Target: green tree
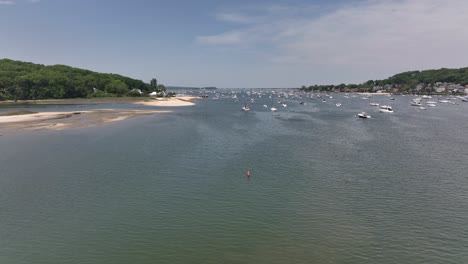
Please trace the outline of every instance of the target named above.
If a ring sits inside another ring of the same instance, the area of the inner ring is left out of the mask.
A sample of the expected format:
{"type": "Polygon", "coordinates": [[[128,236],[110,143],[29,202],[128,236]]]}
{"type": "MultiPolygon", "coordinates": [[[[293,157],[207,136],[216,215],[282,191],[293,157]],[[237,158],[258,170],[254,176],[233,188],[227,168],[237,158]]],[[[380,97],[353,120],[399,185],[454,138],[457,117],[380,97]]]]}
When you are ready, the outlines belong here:
{"type": "Polygon", "coordinates": [[[156,92],[159,92],[157,93],[161,92],[165,92],[166,90],[165,86],[161,84],[159,84],[156,89],[156,92]]]}
{"type": "Polygon", "coordinates": [[[151,89],[156,90],[158,86],[157,81],[156,77],[155,79],[154,77],[152,80],[151,78],[150,85],[151,89]]]}
{"type": "Polygon", "coordinates": [[[115,80],[105,85],[105,90],[109,93],[115,94],[121,96],[127,93],[128,91],[128,86],[123,82],[119,80],[115,80]]]}

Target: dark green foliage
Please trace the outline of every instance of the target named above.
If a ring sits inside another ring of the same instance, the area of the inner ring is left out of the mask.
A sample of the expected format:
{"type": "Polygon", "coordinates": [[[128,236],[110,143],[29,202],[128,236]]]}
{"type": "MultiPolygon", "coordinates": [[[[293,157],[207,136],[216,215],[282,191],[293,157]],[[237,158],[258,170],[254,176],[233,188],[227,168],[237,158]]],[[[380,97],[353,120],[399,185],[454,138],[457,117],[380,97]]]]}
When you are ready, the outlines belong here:
{"type": "Polygon", "coordinates": [[[87,70],[61,65],[45,66],[43,65],[5,59],[0,59],[0,100],[55,99],[96,97],[113,96],[123,96],[133,89],[139,89],[144,92],[149,91],[150,85],[142,81],[115,74],[107,74],[94,72],[87,70]]]}
{"type": "Polygon", "coordinates": [[[106,92],[120,96],[121,96],[129,92],[128,87],[125,83],[119,80],[113,80],[113,81],[107,84],[106,84],[105,88],[106,92]]]}
{"type": "Polygon", "coordinates": [[[325,85],[316,85],[307,87],[302,86],[301,90],[308,91],[322,91],[327,92],[334,91],[347,92],[345,91],[369,92],[373,92],[377,90],[383,90],[389,92],[410,93],[414,93],[418,92],[423,93],[430,93],[435,83],[448,83],[462,85],[468,85],[468,68],[454,69],[449,69],[443,68],[438,70],[412,71],[400,73],[393,76],[387,79],[381,80],[370,80],[359,85],[355,84],[325,85]],[[417,91],[416,89],[419,84],[425,89],[422,91],[417,91]]]}
{"type": "Polygon", "coordinates": [[[156,89],[158,85],[157,83],[157,79],[155,78],[153,78],[150,82],[150,86],[152,90],[155,90],[156,89]]]}
{"type": "Polygon", "coordinates": [[[125,96],[132,97],[141,97],[145,95],[139,93],[138,91],[132,90],[133,91],[129,91],[125,96]]]}
{"type": "Polygon", "coordinates": [[[156,91],[157,93],[166,91],[166,87],[164,85],[160,84],[158,86],[157,84],[156,91]]]}

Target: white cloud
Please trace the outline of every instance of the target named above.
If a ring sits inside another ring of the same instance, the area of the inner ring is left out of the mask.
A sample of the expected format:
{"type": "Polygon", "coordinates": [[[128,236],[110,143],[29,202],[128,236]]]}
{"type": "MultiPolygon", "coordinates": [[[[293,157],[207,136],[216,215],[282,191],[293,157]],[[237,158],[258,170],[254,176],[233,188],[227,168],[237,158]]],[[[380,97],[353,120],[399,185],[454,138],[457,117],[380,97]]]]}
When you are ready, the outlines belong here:
{"type": "Polygon", "coordinates": [[[13,5],[16,3],[14,1],[4,0],[0,0],[0,5],[13,5]]]}
{"type": "MultiPolygon", "coordinates": [[[[19,1],[14,0],[0,0],[0,5],[14,5],[19,1]]],[[[42,0],[27,0],[28,1],[26,2],[32,3],[38,3],[42,0]]],[[[25,2],[27,1],[25,0],[24,2],[25,2]]]]}
{"type": "MultiPolygon", "coordinates": [[[[0,5],[14,5],[19,1],[14,0],[0,0],[0,5]]],[[[27,2],[32,3],[38,3],[42,0],[27,0],[27,2]]],[[[26,3],[26,0],[25,1],[26,3]]]]}
{"type": "Polygon", "coordinates": [[[221,21],[233,23],[242,24],[248,24],[253,22],[256,20],[252,17],[250,17],[246,15],[237,13],[221,13],[216,15],[216,18],[221,21]]]}
{"type": "Polygon", "coordinates": [[[208,36],[201,36],[197,37],[197,42],[207,44],[216,44],[214,45],[221,44],[234,44],[243,42],[243,35],[247,34],[243,32],[226,32],[218,35],[208,36]]]}
{"type": "Polygon", "coordinates": [[[355,73],[353,80],[367,77],[371,71],[375,75],[392,74],[402,70],[468,66],[468,14],[468,0],[368,0],[338,7],[331,11],[314,16],[307,16],[300,10],[315,10],[317,6],[302,7],[298,8],[277,6],[264,8],[264,12],[256,19],[250,15],[231,13],[217,16],[221,21],[238,23],[240,27],[230,31],[215,35],[198,37],[197,41],[204,44],[217,45],[246,45],[254,49],[265,46],[270,49],[269,62],[284,65],[298,65],[315,70],[324,65],[332,71],[335,67],[344,73],[348,70],[355,73]]]}

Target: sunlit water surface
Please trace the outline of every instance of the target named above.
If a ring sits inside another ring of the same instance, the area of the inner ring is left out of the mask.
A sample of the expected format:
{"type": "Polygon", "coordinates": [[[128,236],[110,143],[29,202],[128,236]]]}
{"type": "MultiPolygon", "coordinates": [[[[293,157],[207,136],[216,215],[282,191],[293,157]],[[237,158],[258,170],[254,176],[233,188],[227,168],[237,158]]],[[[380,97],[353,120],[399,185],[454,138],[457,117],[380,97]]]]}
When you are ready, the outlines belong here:
{"type": "MultiPolygon", "coordinates": [[[[202,99],[193,107],[173,108],[173,113],[139,117],[98,127],[55,131],[18,132],[0,137],[0,263],[275,263],[468,263],[468,103],[442,104],[425,111],[409,105],[410,97],[397,97],[394,102],[383,96],[374,99],[393,106],[395,114],[383,114],[359,97],[348,99],[339,94],[323,103],[319,98],[289,99],[238,93],[235,100],[229,94],[217,100],[202,99]],[[363,109],[372,115],[372,119],[359,119],[354,116],[363,109]],[[241,106],[255,98],[248,112],[241,112],[241,106]],[[278,112],[269,112],[272,101],[278,112]],[[278,100],[289,105],[283,108],[278,100]],[[250,168],[251,178],[245,177],[250,168]]],[[[33,106],[32,110],[52,111],[97,108],[93,106],[33,106]]]]}

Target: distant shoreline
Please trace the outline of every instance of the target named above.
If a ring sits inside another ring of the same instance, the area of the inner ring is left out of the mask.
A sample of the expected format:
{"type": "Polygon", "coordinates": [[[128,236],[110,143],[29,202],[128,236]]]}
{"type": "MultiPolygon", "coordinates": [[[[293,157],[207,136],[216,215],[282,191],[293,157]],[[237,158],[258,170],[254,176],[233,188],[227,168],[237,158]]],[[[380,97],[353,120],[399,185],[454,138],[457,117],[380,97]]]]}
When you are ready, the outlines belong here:
{"type": "MultiPolygon", "coordinates": [[[[156,97],[113,97],[91,98],[83,98],[61,99],[52,99],[30,100],[20,100],[14,101],[12,100],[0,101],[0,105],[28,104],[32,104],[43,105],[47,104],[68,105],[78,105],[83,104],[83,105],[106,104],[142,104],[142,102],[153,102],[176,101],[186,101],[191,102],[196,99],[200,99],[202,97],[190,96],[178,96],[174,97],[164,97],[160,98],[156,97]]],[[[163,106],[173,106],[169,104],[163,106]]]]}

